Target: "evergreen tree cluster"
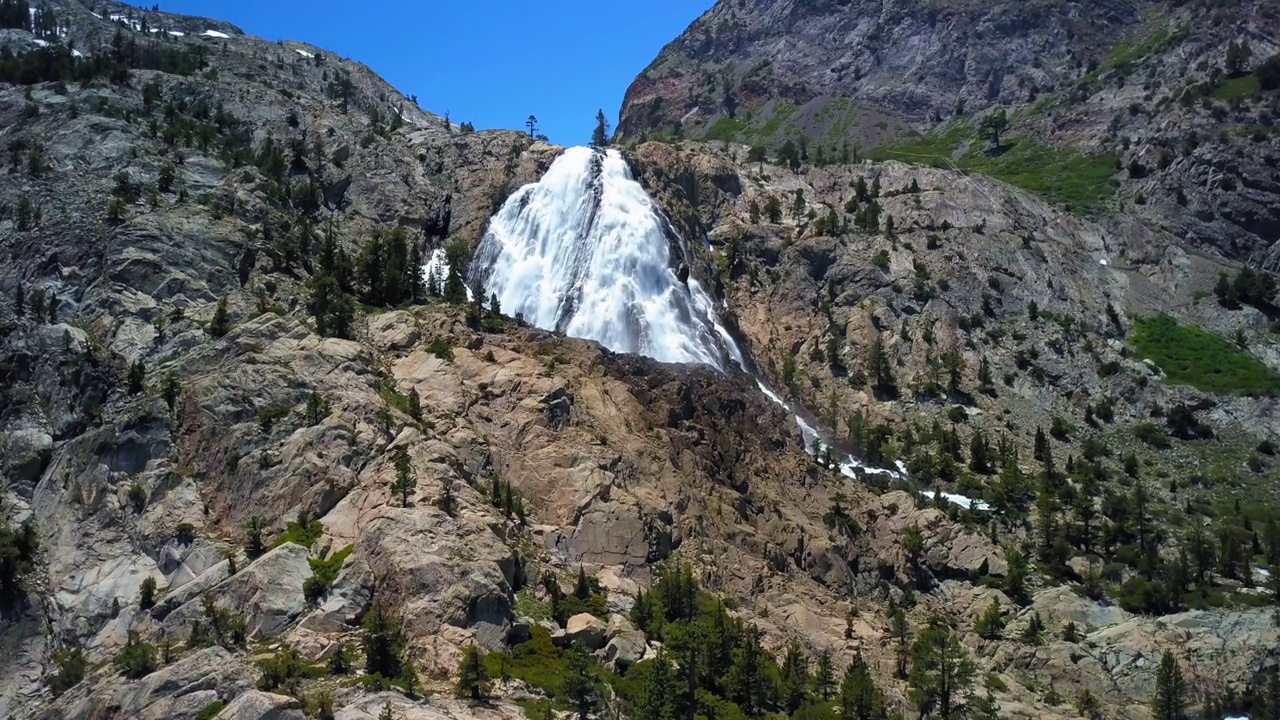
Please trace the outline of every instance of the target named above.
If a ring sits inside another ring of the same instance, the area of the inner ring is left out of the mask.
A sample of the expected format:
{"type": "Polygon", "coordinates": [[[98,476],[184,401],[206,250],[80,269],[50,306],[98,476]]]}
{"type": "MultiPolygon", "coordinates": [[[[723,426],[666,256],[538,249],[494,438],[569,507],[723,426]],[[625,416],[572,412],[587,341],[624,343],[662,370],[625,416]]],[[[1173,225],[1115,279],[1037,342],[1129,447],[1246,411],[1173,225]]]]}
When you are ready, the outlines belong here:
{"type": "Polygon", "coordinates": [[[46,46],[15,54],[8,46],[0,50],[0,82],[24,85],[31,85],[44,82],[78,82],[85,85],[95,80],[104,78],[117,85],[129,84],[131,70],[154,70],[177,75],[189,75],[207,68],[207,49],[202,45],[177,46],[157,41],[139,41],[118,30],[109,48],[84,57],[75,55],[72,47],[55,41],[46,46]]]}
{"type": "Polygon", "coordinates": [[[421,269],[423,264],[419,244],[413,241],[404,227],[398,225],[388,233],[375,233],[364,245],[357,260],[358,273],[361,284],[361,299],[367,304],[382,307],[393,307],[408,303],[416,303],[425,300],[421,269]]]}
{"type": "Polygon", "coordinates": [[[241,648],[245,646],[248,634],[247,620],[245,616],[229,608],[218,606],[212,592],[206,592],[201,598],[203,614],[203,619],[193,620],[190,628],[187,647],[192,649],[219,645],[228,649],[241,648]]]}
{"type": "Polygon", "coordinates": [[[502,511],[508,520],[515,520],[522,526],[528,522],[523,498],[518,491],[513,489],[509,481],[501,478],[496,474],[491,477],[488,498],[491,506],[502,511]]]}
{"type": "Polygon", "coordinates": [[[9,29],[17,29],[29,31],[32,29],[30,6],[28,0],[0,0],[0,28],[9,29]]]}
{"type": "Polygon", "coordinates": [[[24,596],[24,580],[33,571],[39,544],[37,533],[33,524],[28,522],[17,528],[12,527],[6,523],[0,523],[0,612],[14,607],[24,596]]]}
{"type": "Polygon", "coordinates": [[[1280,312],[1275,303],[1277,284],[1275,277],[1266,271],[1257,271],[1245,266],[1233,279],[1226,273],[1221,273],[1214,291],[1220,306],[1229,309],[1238,309],[1243,305],[1250,305],[1261,311],[1269,317],[1274,317],[1280,312]]]}
{"type": "Polygon", "coordinates": [[[554,574],[545,573],[540,582],[550,598],[552,618],[561,625],[565,625],[570,617],[584,613],[602,617],[607,616],[607,593],[596,578],[586,575],[584,569],[580,566],[572,593],[566,594],[554,574]]]}

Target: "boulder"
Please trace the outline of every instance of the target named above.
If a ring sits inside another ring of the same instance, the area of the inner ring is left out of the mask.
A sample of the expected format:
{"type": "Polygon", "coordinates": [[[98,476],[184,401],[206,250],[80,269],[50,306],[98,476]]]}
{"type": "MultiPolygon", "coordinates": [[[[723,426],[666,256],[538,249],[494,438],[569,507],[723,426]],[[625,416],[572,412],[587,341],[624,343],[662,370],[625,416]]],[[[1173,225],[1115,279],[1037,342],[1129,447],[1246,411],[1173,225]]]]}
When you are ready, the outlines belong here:
{"type": "Polygon", "coordinates": [[[305,720],[299,701],[292,697],[251,690],[237,697],[222,710],[217,716],[219,720],[305,720]]]}
{"type": "Polygon", "coordinates": [[[632,622],[626,616],[616,613],[609,615],[607,621],[606,640],[610,640],[622,633],[635,631],[636,629],[632,622]]]}
{"type": "Polygon", "coordinates": [[[590,650],[599,650],[604,646],[606,637],[607,627],[603,621],[593,615],[582,613],[569,618],[560,641],[567,646],[577,643],[581,643],[590,650]]]}
{"type": "Polygon", "coordinates": [[[610,638],[603,652],[603,662],[614,671],[622,672],[645,657],[647,647],[645,635],[641,632],[636,630],[629,630],[620,633],[610,638]]]}
{"type": "MultiPolygon", "coordinates": [[[[292,543],[285,543],[264,555],[236,574],[220,582],[208,590],[218,602],[247,615],[248,631],[251,638],[270,638],[281,634],[291,622],[299,617],[306,608],[302,586],[312,573],[308,562],[309,550],[292,543]]],[[[183,603],[164,618],[166,628],[181,638],[186,632],[176,632],[179,626],[188,626],[192,621],[203,617],[202,595],[206,584],[197,580],[180,589],[174,601],[183,603]]],[[[216,577],[226,571],[221,563],[208,571],[216,577]]]]}

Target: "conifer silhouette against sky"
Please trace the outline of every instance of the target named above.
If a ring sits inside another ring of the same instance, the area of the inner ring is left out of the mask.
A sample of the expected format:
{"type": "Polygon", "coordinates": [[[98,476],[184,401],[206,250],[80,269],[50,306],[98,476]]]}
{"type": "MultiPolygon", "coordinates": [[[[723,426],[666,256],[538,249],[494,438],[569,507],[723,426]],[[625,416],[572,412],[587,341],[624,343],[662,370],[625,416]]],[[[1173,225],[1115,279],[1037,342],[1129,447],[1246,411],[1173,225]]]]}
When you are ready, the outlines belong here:
{"type": "Polygon", "coordinates": [[[537,115],[540,131],[555,142],[572,146],[589,142],[597,110],[602,108],[613,125],[628,84],[656,57],[660,49],[712,5],[712,0],[647,0],[635,4],[577,0],[518,2],[511,0],[387,0],[368,2],[317,0],[172,0],[161,4],[161,10],[226,20],[252,34],[272,40],[300,40],[366,64],[406,95],[416,95],[422,108],[443,115],[447,110],[455,123],[470,121],[478,128],[522,129],[529,114],[537,115]]]}

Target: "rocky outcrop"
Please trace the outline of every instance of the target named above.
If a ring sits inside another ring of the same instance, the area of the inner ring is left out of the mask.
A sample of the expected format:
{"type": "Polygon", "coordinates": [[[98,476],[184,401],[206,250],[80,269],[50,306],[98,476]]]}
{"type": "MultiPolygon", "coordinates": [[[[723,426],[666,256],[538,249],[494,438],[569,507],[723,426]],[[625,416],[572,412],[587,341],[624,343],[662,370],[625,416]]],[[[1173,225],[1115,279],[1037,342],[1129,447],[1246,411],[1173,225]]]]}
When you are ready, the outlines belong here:
{"type": "Polygon", "coordinates": [[[301,704],[297,699],[287,696],[277,695],[251,690],[237,697],[220,712],[218,717],[230,720],[303,720],[305,716],[301,709],[301,704]]]}
{"type": "MultiPolygon", "coordinates": [[[[128,681],[116,675],[110,666],[101,670],[60,698],[40,714],[37,707],[25,707],[21,712],[47,720],[91,720],[99,717],[104,708],[114,708],[121,716],[149,720],[163,720],[168,718],[193,716],[214,701],[246,692],[261,695],[250,690],[259,675],[222,648],[210,648],[192,652],[140,680],[128,681]]],[[[248,714],[243,717],[257,719],[259,715],[248,714]]],[[[251,698],[241,706],[254,704],[251,698]]]]}
{"type": "MultiPolygon", "coordinates": [[[[1225,49],[1231,42],[1248,42],[1251,50],[1244,72],[1280,52],[1275,10],[1260,0],[1223,6],[1210,2],[1164,2],[1151,5],[1088,3],[893,0],[886,3],[720,0],[669,44],[629,87],[620,112],[618,138],[631,143],[655,138],[735,141],[776,149],[788,139],[807,138],[806,161],[876,155],[933,166],[990,164],[983,160],[1037,142],[1065,152],[1116,158],[1113,178],[1122,191],[1106,210],[1131,215],[1192,245],[1276,271],[1280,261],[1275,200],[1280,188],[1270,168],[1279,154],[1275,132],[1256,130],[1257,113],[1274,114],[1274,94],[1259,93],[1249,79],[1225,78],[1225,49]],[[975,131],[981,116],[995,106],[1007,109],[1013,121],[1005,144],[985,154],[975,131]],[[1200,22],[1204,12],[1219,13],[1220,24],[1200,22]],[[923,133],[938,141],[912,144],[923,133]]],[[[1053,162],[1048,148],[1034,151],[1019,163],[1053,162]]]]}

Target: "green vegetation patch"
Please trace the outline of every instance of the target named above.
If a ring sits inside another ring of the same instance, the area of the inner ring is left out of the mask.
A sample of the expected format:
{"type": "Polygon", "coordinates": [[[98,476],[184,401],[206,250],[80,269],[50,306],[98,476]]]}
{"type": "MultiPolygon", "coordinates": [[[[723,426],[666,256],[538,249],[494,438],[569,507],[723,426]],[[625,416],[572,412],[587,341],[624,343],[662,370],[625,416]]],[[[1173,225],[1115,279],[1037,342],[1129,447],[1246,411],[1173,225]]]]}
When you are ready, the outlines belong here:
{"type": "Polygon", "coordinates": [[[1212,94],[1214,98],[1228,102],[1247,99],[1261,94],[1262,90],[1261,84],[1257,75],[1246,75],[1238,78],[1228,79],[1214,89],[1212,94]]]}
{"type": "Polygon", "coordinates": [[[1161,28],[1146,38],[1127,38],[1116,45],[1108,56],[1107,66],[1112,69],[1123,67],[1160,49],[1170,39],[1171,35],[1167,28],[1161,28]]]}
{"type": "Polygon", "coordinates": [[[1246,352],[1223,338],[1195,327],[1180,325],[1165,313],[1157,317],[1135,320],[1131,343],[1147,358],[1156,363],[1173,383],[1189,385],[1206,392],[1248,395],[1271,395],[1280,393],[1280,375],[1246,352]]]}
{"type": "Polygon", "coordinates": [[[708,140],[730,142],[736,140],[737,136],[748,128],[745,122],[726,116],[721,117],[707,129],[704,137],[708,140]]]}
{"type": "Polygon", "coordinates": [[[961,155],[962,144],[977,134],[965,123],[957,123],[940,133],[906,135],[891,147],[877,150],[873,155],[878,161],[891,159],[984,174],[1040,196],[1050,202],[1075,210],[1094,210],[1104,205],[1116,193],[1116,159],[1114,155],[1089,156],[1072,147],[1058,148],[1024,137],[1011,137],[1003,141],[1003,152],[989,155],[983,149],[983,144],[975,139],[961,155]]]}

